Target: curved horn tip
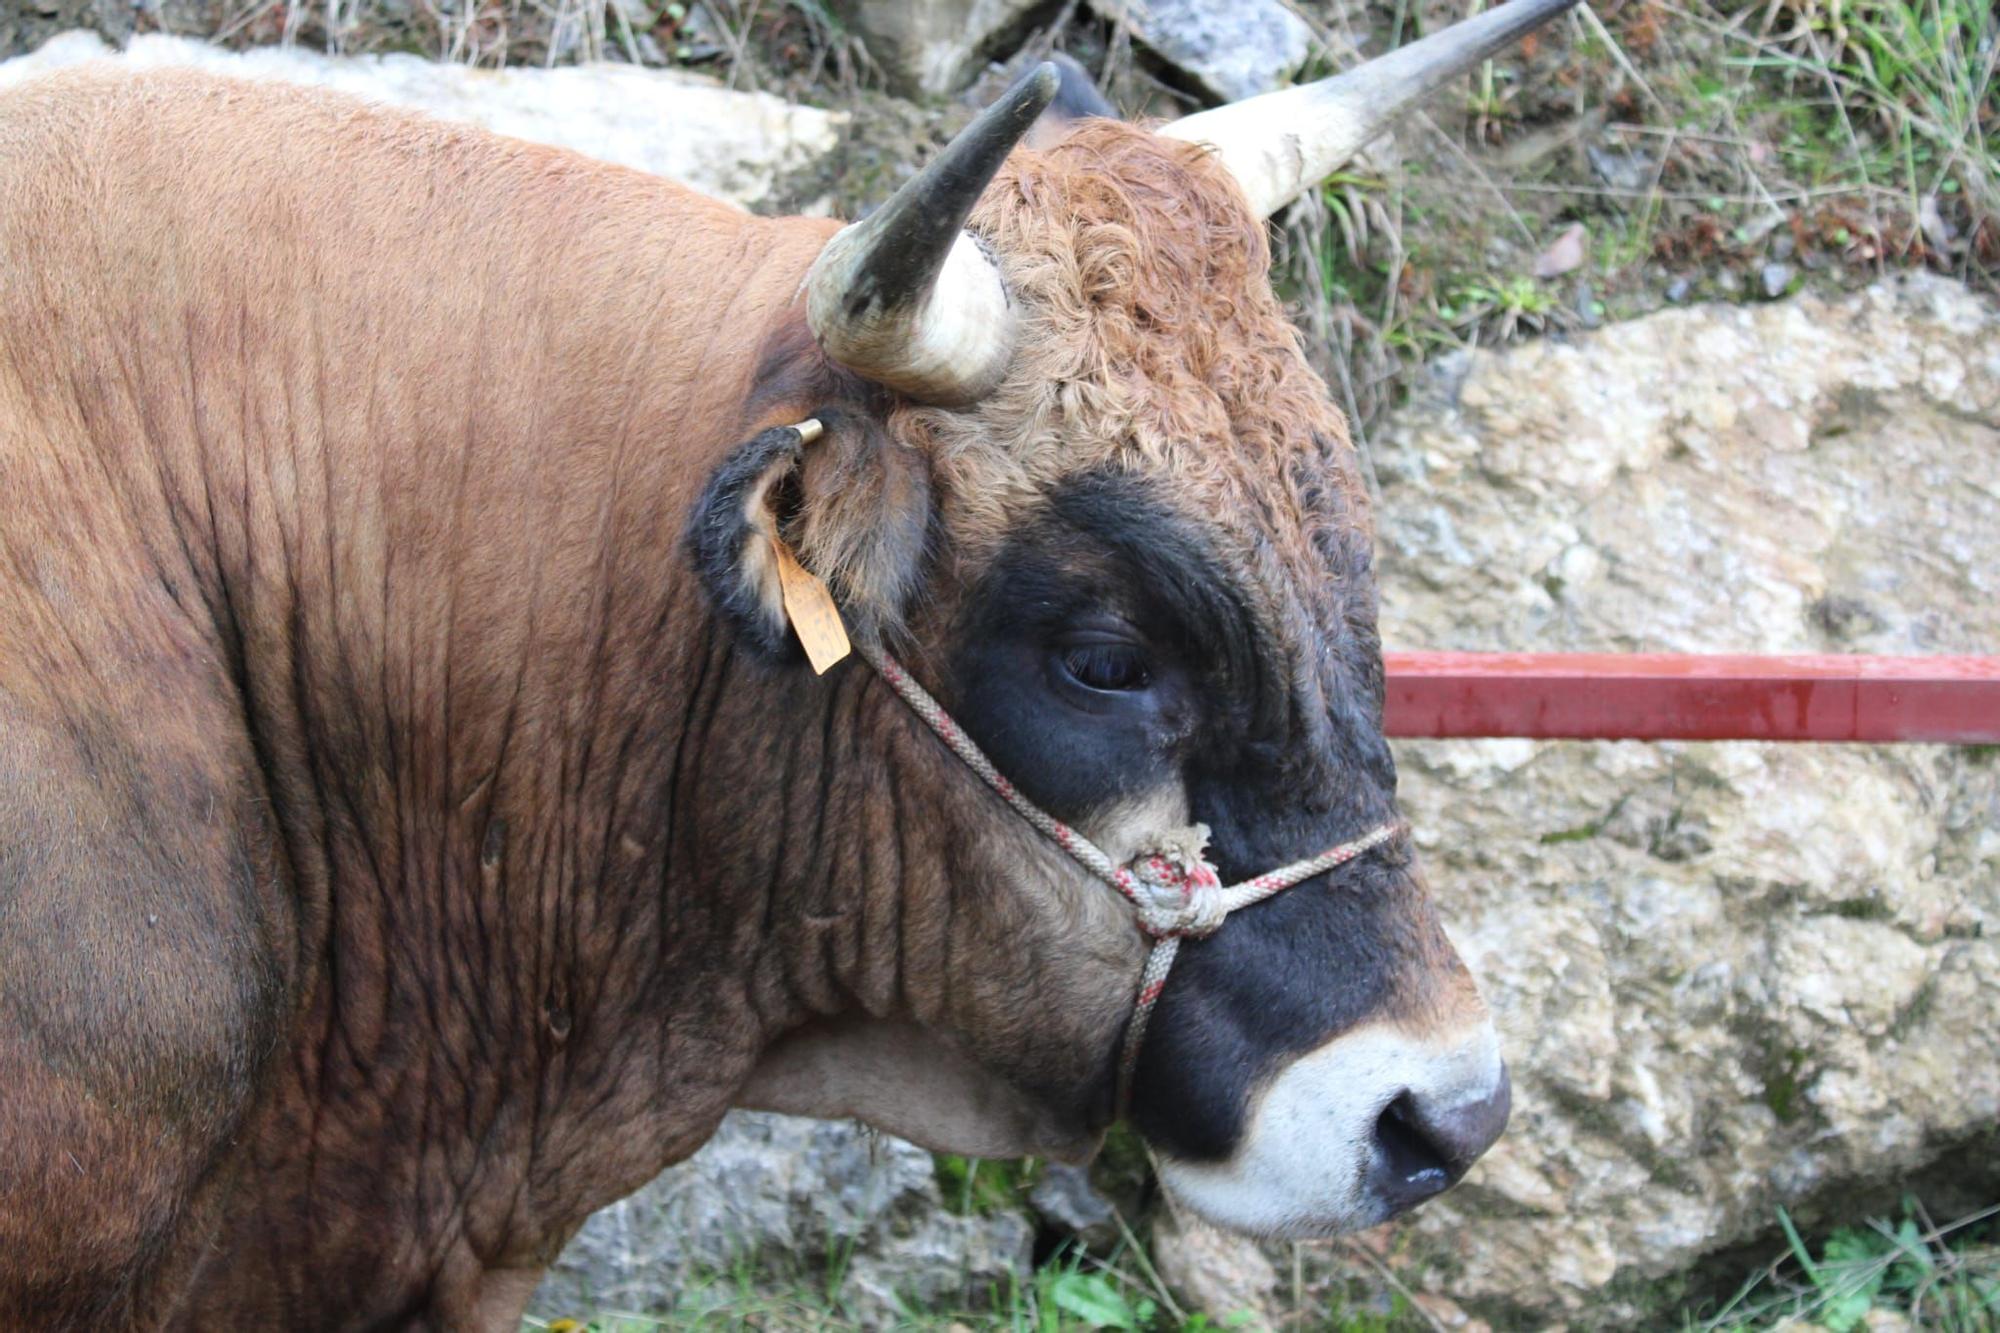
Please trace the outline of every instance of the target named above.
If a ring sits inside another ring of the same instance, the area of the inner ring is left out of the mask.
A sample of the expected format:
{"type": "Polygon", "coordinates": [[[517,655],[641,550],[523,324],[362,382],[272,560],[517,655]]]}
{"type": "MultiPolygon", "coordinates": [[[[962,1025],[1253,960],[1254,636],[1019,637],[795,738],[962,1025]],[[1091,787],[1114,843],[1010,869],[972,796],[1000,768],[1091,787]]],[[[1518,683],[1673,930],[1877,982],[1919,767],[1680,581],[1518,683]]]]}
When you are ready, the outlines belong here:
{"type": "Polygon", "coordinates": [[[1060,88],[1061,82],[1061,71],[1054,61],[1044,60],[1022,78],[1022,84],[1031,88],[1036,99],[1040,101],[1045,109],[1048,102],[1053,100],[1060,88]]]}
{"type": "Polygon", "coordinates": [[[1061,87],[1061,72],[1053,62],[1044,61],[1024,74],[982,113],[978,120],[1002,122],[1015,132],[1016,139],[1053,102],[1061,87]]]}
{"type": "Polygon", "coordinates": [[[1315,83],[1283,89],[1187,116],[1159,128],[1166,137],[1208,144],[1241,186],[1258,216],[1269,216],[1327,176],[1368,142],[1384,132],[1402,109],[1576,5],[1581,0],[1508,0],[1474,16],[1315,83]]]}

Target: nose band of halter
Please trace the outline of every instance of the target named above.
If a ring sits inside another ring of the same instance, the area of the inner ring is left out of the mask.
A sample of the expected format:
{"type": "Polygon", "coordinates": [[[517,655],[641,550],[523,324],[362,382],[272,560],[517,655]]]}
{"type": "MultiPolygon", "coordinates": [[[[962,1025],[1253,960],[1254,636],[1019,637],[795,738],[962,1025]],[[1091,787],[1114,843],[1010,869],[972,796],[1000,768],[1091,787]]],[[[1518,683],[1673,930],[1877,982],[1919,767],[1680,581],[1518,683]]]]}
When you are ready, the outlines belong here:
{"type": "Polygon", "coordinates": [[[1128,1107],[1133,1076],[1149,1021],[1183,939],[1203,937],[1217,930],[1229,914],[1347,862],[1391,840],[1407,828],[1400,820],[1386,823],[1360,837],[1231,886],[1223,886],[1214,867],[1197,850],[1184,846],[1145,852],[1123,865],[1117,864],[1085,836],[1025,798],[921,685],[879,643],[857,642],[856,650],[944,743],[1021,816],[1098,879],[1113,887],[1133,905],[1139,927],[1152,941],[1121,1051],[1116,1104],[1121,1116],[1128,1107]]]}

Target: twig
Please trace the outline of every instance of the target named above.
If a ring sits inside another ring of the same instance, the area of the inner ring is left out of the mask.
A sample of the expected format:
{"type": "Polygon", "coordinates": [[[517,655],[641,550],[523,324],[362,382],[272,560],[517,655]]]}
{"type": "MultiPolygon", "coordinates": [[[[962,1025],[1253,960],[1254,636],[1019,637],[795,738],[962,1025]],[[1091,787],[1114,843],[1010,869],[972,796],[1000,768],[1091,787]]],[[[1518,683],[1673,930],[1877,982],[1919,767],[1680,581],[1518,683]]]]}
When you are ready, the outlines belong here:
{"type": "MultiPolygon", "coordinates": [[[[725,83],[726,88],[734,91],[739,73],[743,70],[751,30],[761,7],[762,0],[751,0],[749,8],[739,28],[732,29],[722,17],[714,3],[705,5],[709,14],[731,47],[729,76],[725,83]]],[[[754,71],[751,76],[751,90],[756,91],[754,71]]],[[[731,11],[735,13],[735,6],[732,0],[731,11]]]]}
{"type": "Polygon", "coordinates": [[[1161,1303],[1177,1323],[1186,1323],[1187,1314],[1177,1303],[1124,1218],[1122,1212],[1114,1204],[1112,1212],[1120,1234],[1161,1303]]]}
{"type": "MultiPolygon", "coordinates": [[[[1065,0],[1064,5],[1051,21],[1041,28],[1033,39],[1023,45],[1021,51],[1026,57],[1025,63],[1031,65],[1047,58],[1054,49],[1059,35],[1065,32],[1073,18],[1080,0],[1065,0]]],[[[1100,84],[1098,91],[1105,91],[1100,84]]]]}
{"type": "Polygon", "coordinates": [[[262,2],[247,4],[221,26],[210,40],[217,45],[225,44],[249,25],[262,17],[276,7],[280,0],[262,0],[262,2]]]}
{"type": "Polygon", "coordinates": [[[1584,4],[1569,11],[1574,15],[1579,15],[1596,37],[1607,45],[1616,64],[1661,114],[1671,117],[1672,111],[1630,61],[1620,45],[1598,17],[1592,5],[1584,4]]]}
{"type": "Polygon", "coordinates": [[[1343,1244],[1343,1248],[1352,1254],[1359,1255],[1368,1266],[1397,1293],[1403,1296],[1411,1309],[1416,1312],[1435,1333],[1448,1333],[1439,1319],[1419,1303],[1414,1292],[1390,1269],[1388,1265],[1359,1244],[1350,1241],[1343,1244]]]}
{"type": "Polygon", "coordinates": [[[1442,144],[1464,169],[1469,171],[1506,211],[1508,218],[1527,243],[1534,244],[1535,234],[1503,190],[1477,160],[1473,158],[1427,114],[1420,111],[1413,114],[1413,119],[1442,144]]]}
{"type": "Polygon", "coordinates": [[[620,0],[609,0],[608,7],[617,20],[621,43],[631,64],[638,67],[644,64],[629,18],[620,0]]]}

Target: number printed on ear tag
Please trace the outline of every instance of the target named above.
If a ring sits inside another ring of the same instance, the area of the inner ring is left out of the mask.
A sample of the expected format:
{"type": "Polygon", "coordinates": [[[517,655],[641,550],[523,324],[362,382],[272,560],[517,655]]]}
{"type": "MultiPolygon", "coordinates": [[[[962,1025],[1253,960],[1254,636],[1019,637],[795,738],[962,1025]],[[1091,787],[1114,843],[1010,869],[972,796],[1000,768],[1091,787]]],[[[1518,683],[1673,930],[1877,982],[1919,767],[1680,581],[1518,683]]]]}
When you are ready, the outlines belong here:
{"type": "Polygon", "coordinates": [[[781,538],[773,537],[772,541],[779,574],[785,611],[816,674],[823,674],[851,652],[851,645],[836,605],[825,583],[802,566],[790,548],[781,538]]]}

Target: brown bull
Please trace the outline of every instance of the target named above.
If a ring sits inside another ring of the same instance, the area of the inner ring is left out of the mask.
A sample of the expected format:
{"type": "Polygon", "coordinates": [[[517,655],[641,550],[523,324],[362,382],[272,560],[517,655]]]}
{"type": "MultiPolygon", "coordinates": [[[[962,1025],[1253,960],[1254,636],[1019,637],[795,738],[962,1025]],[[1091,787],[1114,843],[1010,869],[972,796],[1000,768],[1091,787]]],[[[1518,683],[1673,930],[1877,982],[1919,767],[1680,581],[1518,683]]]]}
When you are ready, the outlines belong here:
{"type": "MultiPolygon", "coordinates": [[[[321,94],[180,74],[65,73],[0,96],[0,1326],[507,1326],[582,1219],[698,1147],[733,1104],[856,1117],[957,1153],[1085,1156],[1114,1114],[1115,1063],[1146,943],[1126,906],[1000,803],[863,664],[807,670],[775,603],[773,528],[831,580],[858,637],[895,647],[1025,793],[1120,858],[1192,837],[1230,880],[1297,858],[1394,817],[1366,518],[1344,429],[1269,289],[1263,217],[1376,130],[1390,109],[1568,2],[1519,0],[1382,69],[1149,131],[1093,119],[1043,151],[1007,151],[1053,89],[1032,77],[866,225],[755,219],[654,178],[321,94]],[[813,415],[829,429],[810,449],[776,426],[813,415]]],[[[1389,1217],[1455,1181],[1505,1122],[1506,1080],[1485,1012],[1398,840],[1187,941],[1140,1053],[1130,1110],[1177,1194],[1221,1223],[1266,1234],[1320,1234],[1389,1217]]]]}

